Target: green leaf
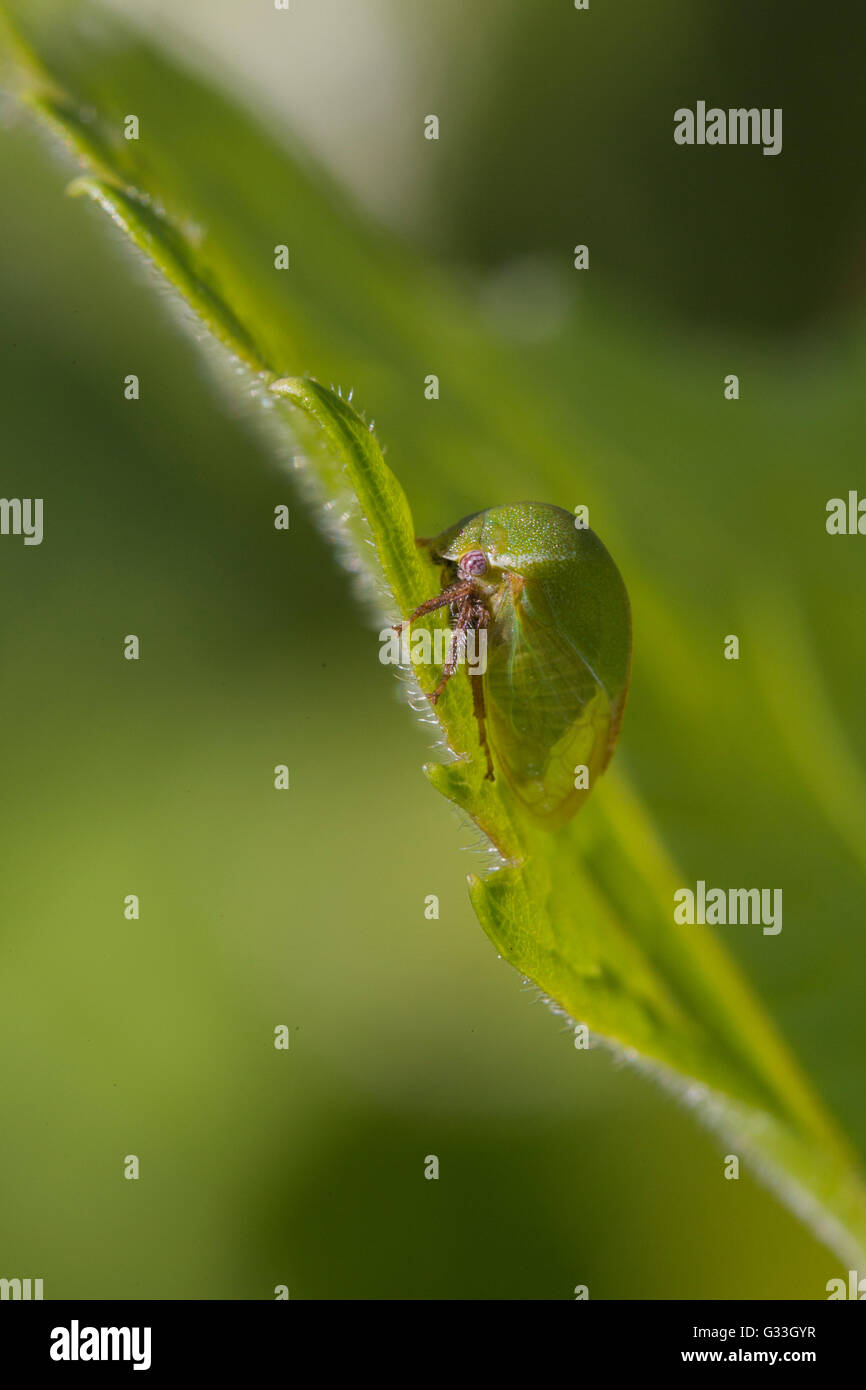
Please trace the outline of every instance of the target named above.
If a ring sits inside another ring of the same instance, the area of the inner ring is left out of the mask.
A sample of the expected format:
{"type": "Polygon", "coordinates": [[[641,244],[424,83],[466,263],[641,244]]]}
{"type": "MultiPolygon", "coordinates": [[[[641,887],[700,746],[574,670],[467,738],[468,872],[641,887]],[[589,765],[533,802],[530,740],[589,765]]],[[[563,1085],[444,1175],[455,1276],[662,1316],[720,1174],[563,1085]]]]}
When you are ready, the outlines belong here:
{"type": "MultiPolygon", "coordinates": [[[[576,488],[598,500],[608,524],[598,528],[618,558],[656,500],[637,464],[612,460],[598,439],[587,442],[573,387],[584,358],[567,330],[551,349],[513,348],[448,279],[363,223],[342,198],[249,118],[145,44],[100,18],[83,27],[67,5],[7,3],[27,95],[40,117],[59,133],[80,166],[70,191],[88,195],[156,267],[235,362],[229,388],[268,403],[278,442],[287,438],[325,508],[324,518],[375,586],[381,611],[393,623],[438,589],[437,575],[417,548],[410,504],[370,428],[346,398],[311,378],[340,380],[377,411],[426,530],[440,530],[464,512],[530,495],[568,505],[576,488]],[[443,407],[435,421],[420,415],[423,377],[436,369],[443,374],[443,407]],[[123,117],[132,111],[141,119],[141,139],[123,139],[123,117]],[[290,246],[291,270],[274,270],[274,247],[290,246]],[[613,471],[622,483],[614,497],[604,483],[613,471]]],[[[427,768],[431,782],[483,828],[498,853],[495,868],[469,881],[474,909],[496,949],[565,1012],[621,1055],[675,1089],[847,1260],[866,1258],[866,1195],[851,1146],[822,1106],[736,967],[709,932],[673,923],[673,892],[691,876],[673,867],[642,803],[620,768],[608,774],[579,818],[550,835],[518,814],[501,785],[486,782],[466,683],[455,684],[437,711],[451,759],[427,768]]],[[[687,665],[682,628],[675,625],[652,562],[643,550],[627,569],[639,642],[649,654],[638,700],[663,705],[669,723],[726,717],[717,677],[696,677],[687,689],[671,675],[687,665]]],[[[696,545],[694,570],[720,562],[716,532],[696,545]]],[[[698,495],[682,501],[686,549],[702,503],[698,495]]],[[[630,386],[633,400],[662,389],[649,368],[630,386]]],[[[613,353],[599,324],[593,349],[598,363],[613,353]]],[[[860,816],[863,790],[853,778],[849,799],[860,816]]],[[[800,747],[802,728],[788,722],[783,737],[800,747]]],[[[727,538],[746,576],[749,562],[727,538]]]]}

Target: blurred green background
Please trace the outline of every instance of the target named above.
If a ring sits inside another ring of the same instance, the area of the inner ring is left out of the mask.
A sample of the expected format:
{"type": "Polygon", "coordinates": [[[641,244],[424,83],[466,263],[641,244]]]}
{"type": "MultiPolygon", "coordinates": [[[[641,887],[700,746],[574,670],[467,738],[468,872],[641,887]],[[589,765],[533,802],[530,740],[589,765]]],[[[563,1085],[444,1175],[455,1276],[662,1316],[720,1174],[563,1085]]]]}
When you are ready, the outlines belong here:
{"type": "MultiPolygon", "coordinates": [[[[2,842],[0,1276],[43,1277],[46,1297],[269,1298],[280,1283],[296,1298],[569,1298],[584,1283],[593,1298],[820,1298],[840,1263],[749,1177],[724,1182],[721,1149],[670,1098],[600,1054],[588,1055],[489,947],[469,908],[464,885],[477,840],[420,776],[429,738],[412,720],[350,588],[283,473],[167,310],[170,301],[88,208],[61,195],[69,173],[10,100],[1,133],[3,496],[45,497],[43,546],[1,538],[5,805],[2,842]],[[288,535],[271,527],[277,502],[293,508],[288,535]],[[124,634],[141,636],[141,661],[122,660],[124,634]],[[291,766],[291,792],[272,790],[277,762],[291,766]],[[123,401],[126,373],[141,376],[141,401],[123,401]],[[125,894],[140,894],[141,921],[123,919],[125,894]],[[291,1027],[290,1051],[273,1050],[273,1028],[291,1027]],[[141,1159],[140,1181],[123,1181],[127,1153],[141,1159]],[[429,1153],[440,1157],[440,1182],[422,1177],[429,1153]],[[429,893],[440,895],[440,920],[423,917],[429,893]]],[[[860,152],[854,33],[810,7],[689,4],[622,5],[615,14],[484,0],[470,25],[460,4],[296,2],[284,41],[266,7],[190,0],[183,8],[130,2],[118,8],[254,106],[279,138],[285,126],[383,221],[456,273],[490,325],[564,385],[602,481],[556,502],[605,499],[603,534],[630,580],[629,559],[652,584],[636,594],[636,674],[619,757],[635,778],[685,879],[784,887],[787,919],[780,938],[729,928],[727,939],[826,1100],[862,1147],[862,790],[863,568],[858,539],[826,536],[823,506],[863,477],[863,187],[848,165],[860,152]],[[785,151],[709,150],[684,165],[671,137],[673,109],[698,100],[785,107],[785,151]],[[707,727],[701,681],[736,682],[724,724],[707,727]],[[722,636],[735,630],[755,654],[748,675],[720,660],[722,636]],[[426,148],[417,136],[425,113],[440,112],[450,137],[426,148]],[[573,243],[589,243],[592,271],[575,285],[573,243]],[[738,370],[743,399],[724,404],[721,379],[738,370]]],[[[426,533],[449,523],[416,461],[390,455],[426,533]]],[[[448,402],[433,422],[414,409],[427,452],[448,434],[448,402]]],[[[388,443],[389,424],[370,385],[359,399],[388,443]]],[[[474,495],[471,473],[456,487],[465,510],[510,499],[474,495]]]]}

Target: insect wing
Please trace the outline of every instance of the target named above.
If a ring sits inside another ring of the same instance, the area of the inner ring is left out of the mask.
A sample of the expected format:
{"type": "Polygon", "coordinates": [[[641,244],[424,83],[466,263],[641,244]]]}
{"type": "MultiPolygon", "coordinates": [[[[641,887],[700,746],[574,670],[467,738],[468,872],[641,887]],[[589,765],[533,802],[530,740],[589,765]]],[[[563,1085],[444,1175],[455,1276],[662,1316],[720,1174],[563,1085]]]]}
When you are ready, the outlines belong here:
{"type": "Polygon", "coordinates": [[[552,828],[568,819],[589,791],[575,786],[575,769],[586,765],[590,781],[606,764],[611,730],[611,706],[606,690],[572,638],[558,624],[539,584],[509,574],[505,580],[489,642],[485,688],[490,739],[496,757],[511,787],[530,812],[552,828]]]}

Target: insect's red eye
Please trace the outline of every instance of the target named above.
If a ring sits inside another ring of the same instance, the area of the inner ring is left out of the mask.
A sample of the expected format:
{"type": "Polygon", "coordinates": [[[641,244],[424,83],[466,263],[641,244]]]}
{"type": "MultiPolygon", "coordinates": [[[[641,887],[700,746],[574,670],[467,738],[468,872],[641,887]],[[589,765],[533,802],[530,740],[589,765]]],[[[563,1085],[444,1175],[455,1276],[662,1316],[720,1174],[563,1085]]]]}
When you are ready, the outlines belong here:
{"type": "Polygon", "coordinates": [[[461,574],[466,577],[475,577],[483,575],[486,571],[488,566],[487,558],[483,551],[473,550],[462,556],[458,564],[458,568],[461,574]]]}

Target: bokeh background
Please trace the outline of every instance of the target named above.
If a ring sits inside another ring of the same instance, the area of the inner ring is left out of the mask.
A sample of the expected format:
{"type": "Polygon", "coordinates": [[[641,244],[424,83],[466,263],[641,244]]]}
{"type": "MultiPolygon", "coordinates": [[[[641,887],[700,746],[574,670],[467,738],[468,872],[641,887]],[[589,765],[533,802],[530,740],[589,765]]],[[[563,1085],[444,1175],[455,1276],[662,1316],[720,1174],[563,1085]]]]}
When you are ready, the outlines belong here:
{"type": "MultiPolygon", "coordinates": [[[[61,194],[70,171],[8,99],[0,144],[4,204],[0,256],[3,495],[45,497],[44,545],[0,539],[4,798],[0,959],[0,1276],[43,1277],[46,1297],[268,1298],[284,1283],[294,1298],[569,1298],[580,1283],[596,1298],[820,1298],[840,1263],[750,1178],[722,1180],[722,1149],[666,1096],[601,1053],[576,1053],[568,1033],[488,946],[465,897],[476,838],[420,776],[429,736],[413,722],[345,575],[248,418],[236,412],[154,283],[89,208],[61,194]],[[121,379],[134,370],[145,384],[139,403],[123,401],[121,379]],[[291,765],[291,793],[273,792],[274,763],[291,765]],[[288,535],[270,526],[277,502],[293,508],[288,535]],[[141,635],[141,661],[122,661],[122,637],[141,635]],[[273,1050],[273,1027],[291,1027],[290,1052],[273,1050]],[[127,1153],[140,1156],[141,1180],[122,1180],[127,1153]],[[123,898],[140,894],[141,920],[124,920],[123,898]],[[422,1178],[428,1153],[440,1156],[440,1182],[422,1178]],[[439,921],[424,918],[429,893],[440,895],[439,921]]],[[[636,588],[636,677],[618,758],[633,776],[688,881],[783,886],[787,920],[779,939],[730,928],[726,937],[828,1104],[862,1146],[863,723],[863,539],[826,536],[824,505],[863,478],[863,90],[857,91],[856,17],[792,4],[625,3],[613,11],[491,0],[477,5],[293,0],[288,39],[266,4],[114,0],[116,9],[324,165],[366,212],[456,276],[493,329],[564,382],[595,470],[573,501],[604,499],[602,532],[627,576],[651,575],[652,591],[636,588]],[[784,108],[784,150],[678,150],[672,142],[672,110],[698,100],[784,108]],[[721,661],[722,636],[736,630],[750,655],[745,673],[721,661]],[[438,111],[449,138],[424,146],[418,120],[438,111]],[[570,248],[588,242],[592,269],[576,283],[570,248]],[[724,404],[722,378],[740,373],[742,400],[724,404]]],[[[454,514],[435,515],[429,471],[391,453],[425,533],[508,496],[475,497],[470,469],[454,487],[454,514]]],[[[433,424],[419,393],[417,425],[427,456],[448,433],[448,401],[433,424]]],[[[387,444],[390,427],[371,386],[361,400],[387,444]]]]}

